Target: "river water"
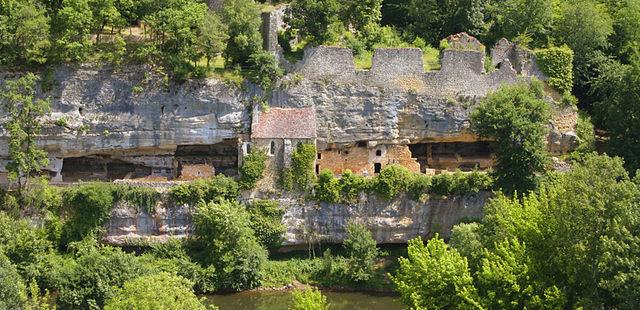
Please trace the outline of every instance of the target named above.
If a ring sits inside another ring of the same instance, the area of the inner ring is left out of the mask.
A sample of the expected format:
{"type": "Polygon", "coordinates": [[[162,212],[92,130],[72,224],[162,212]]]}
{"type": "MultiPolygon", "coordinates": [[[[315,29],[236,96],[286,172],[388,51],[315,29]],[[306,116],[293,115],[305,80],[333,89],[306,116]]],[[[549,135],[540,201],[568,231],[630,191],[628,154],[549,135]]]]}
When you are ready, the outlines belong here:
{"type": "MultiPolygon", "coordinates": [[[[208,296],[206,303],[216,305],[222,310],[287,310],[291,302],[291,292],[283,291],[254,291],[234,294],[208,296]]],[[[329,292],[323,292],[327,299],[330,305],[329,310],[390,310],[401,309],[401,306],[396,297],[384,296],[361,293],[329,292]]]]}

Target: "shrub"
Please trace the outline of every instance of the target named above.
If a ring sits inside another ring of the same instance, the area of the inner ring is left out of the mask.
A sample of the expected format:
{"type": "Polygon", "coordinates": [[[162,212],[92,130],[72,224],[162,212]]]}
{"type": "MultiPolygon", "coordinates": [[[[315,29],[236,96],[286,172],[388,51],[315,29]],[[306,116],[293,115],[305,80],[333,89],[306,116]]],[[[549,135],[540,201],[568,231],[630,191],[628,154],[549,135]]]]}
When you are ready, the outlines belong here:
{"type": "Polygon", "coordinates": [[[121,287],[124,283],[145,273],[143,265],[138,261],[134,255],[125,253],[121,249],[107,246],[97,246],[95,240],[85,240],[72,246],[77,250],[76,264],[68,276],[66,283],[62,283],[57,300],[58,306],[63,309],[81,309],[102,308],[106,300],[113,296],[116,287],[121,287]]]}
{"type": "Polygon", "coordinates": [[[249,58],[249,68],[248,76],[249,80],[261,87],[264,90],[268,92],[272,90],[276,82],[283,74],[283,70],[279,68],[276,58],[272,53],[264,51],[253,53],[249,58]]]}
{"type": "Polygon", "coordinates": [[[326,297],[317,289],[313,288],[302,290],[296,290],[292,292],[293,302],[290,308],[292,310],[325,310],[329,309],[326,297]]]}
{"type": "Polygon", "coordinates": [[[149,309],[206,309],[191,289],[192,283],[181,277],[164,273],[160,273],[154,275],[142,276],[133,280],[127,281],[122,289],[118,289],[110,300],[106,304],[104,310],[149,309]]]}
{"type": "Polygon", "coordinates": [[[262,177],[267,164],[265,163],[267,156],[263,151],[259,150],[252,149],[248,155],[244,157],[242,166],[240,168],[240,179],[238,183],[241,188],[247,190],[253,188],[262,177]]]}
{"type": "Polygon", "coordinates": [[[375,269],[375,265],[380,253],[377,247],[377,244],[367,227],[361,224],[349,223],[346,228],[347,234],[347,238],[344,240],[343,245],[348,258],[349,268],[347,272],[352,281],[359,282],[367,281],[373,277],[375,269]]]}
{"type": "Polygon", "coordinates": [[[25,286],[22,279],[13,265],[12,265],[10,260],[0,251],[0,309],[22,309],[27,301],[25,286]]]}
{"type": "Polygon", "coordinates": [[[282,189],[286,191],[290,191],[293,190],[293,174],[291,169],[289,168],[283,168],[280,175],[279,182],[282,189]]]}
{"type": "Polygon", "coordinates": [[[388,200],[407,190],[409,184],[410,172],[402,166],[396,165],[390,165],[383,168],[375,180],[373,186],[374,193],[383,198],[388,200]]]}
{"type": "Polygon", "coordinates": [[[267,249],[276,249],[280,247],[283,239],[282,235],[286,232],[286,228],[282,223],[282,218],[284,214],[284,209],[281,209],[277,201],[269,200],[255,200],[248,204],[247,205],[247,211],[249,212],[251,221],[250,226],[253,230],[260,244],[267,249]]]}
{"type": "Polygon", "coordinates": [[[417,201],[425,198],[425,196],[429,192],[431,187],[432,181],[431,177],[423,174],[414,174],[411,178],[410,183],[408,188],[408,192],[412,198],[417,201]]]}
{"type": "Polygon", "coordinates": [[[339,181],[339,185],[341,197],[341,201],[345,203],[353,203],[357,202],[358,197],[360,193],[368,190],[369,183],[367,179],[359,175],[354,174],[351,170],[345,170],[342,175],[339,181]]]}
{"type": "Polygon", "coordinates": [[[328,203],[336,203],[340,201],[340,187],[339,180],[334,177],[333,173],[329,170],[325,170],[321,171],[318,178],[318,182],[315,187],[315,196],[316,200],[328,203]]]}
{"type": "Polygon", "coordinates": [[[63,195],[63,208],[68,217],[63,228],[63,243],[66,244],[73,241],[78,241],[89,235],[97,233],[97,230],[108,221],[114,201],[111,189],[108,185],[101,183],[88,183],[71,187],[66,190],[63,195]]]}
{"type": "Polygon", "coordinates": [[[307,142],[298,144],[296,148],[291,155],[291,170],[293,184],[297,190],[306,191],[310,189],[316,177],[314,164],[317,153],[315,144],[307,142]]]}
{"type": "Polygon", "coordinates": [[[40,256],[51,251],[52,247],[51,243],[47,240],[43,233],[32,227],[26,220],[13,218],[3,212],[0,212],[0,251],[4,253],[17,267],[21,271],[29,265],[36,262],[40,256]]]}
{"type": "Polygon", "coordinates": [[[178,204],[195,205],[201,201],[207,202],[212,201],[218,202],[224,200],[232,201],[237,199],[239,192],[239,188],[238,183],[231,178],[223,175],[216,175],[215,177],[208,179],[202,179],[172,187],[170,191],[171,198],[178,204]]]}
{"type": "Polygon", "coordinates": [[[563,46],[561,47],[551,47],[544,49],[540,49],[535,51],[537,63],[542,72],[548,76],[548,84],[553,87],[559,90],[561,93],[570,92],[573,86],[573,62],[574,52],[567,46],[563,46]]]}
{"type": "Polygon", "coordinates": [[[476,193],[480,191],[487,190],[491,188],[493,182],[489,174],[476,171],[469,173],[463,173],[459,171],[452,173],[446,173],[435,176],[432,179],[431,193],[442,196],[459,195],[463,194],[476,193]]]}
{"type": "Polygon", "coordinates": [[[204,245],[205,250],[209,253],[205,259],[206,263],[213,265],[218,273],[218,282],[222,288],[237,290],[250,289],[260,285],[261,269],[268,256],[265,249],[260,246],[251,227],[250,216],[244,207],[235,202],[223,200],[219,202],[200,202],[197,206],[193,219],[195,226],[194,236],[204,245]]]}

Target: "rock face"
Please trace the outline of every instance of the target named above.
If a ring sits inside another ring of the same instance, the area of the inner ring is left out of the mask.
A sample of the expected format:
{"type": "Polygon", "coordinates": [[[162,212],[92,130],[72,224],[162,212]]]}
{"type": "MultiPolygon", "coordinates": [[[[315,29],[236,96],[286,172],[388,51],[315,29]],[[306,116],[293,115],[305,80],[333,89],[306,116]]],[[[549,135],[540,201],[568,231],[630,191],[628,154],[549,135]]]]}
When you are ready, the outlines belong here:
{"type": "MultiPolygon", "coordinates": [[[[478,219],[482,217],[483,206],[491,194],[486,191],[474,194],[429,200],[425,202],[416,202],[402,196],[388,202],[374,197],[362,196],[359,203],[354,205],[315,203],[311,202],[304,203],[292,198],[284,198],[279,200],[281,207],[285,209],[283,223],[287,228],[282,246],[289,247],[301,246],[311,243],[340,243],[345,239],[345,225],[351,221],[364,224],[370,229],[375,240],[384,244],[405,243],[412,238],[432,236],[435,232],[446,238],[450,236],[451,228],[462,220],[478,219]]],[[[119,204],[113,210],[104,240],[108,243],[121,245],[126,244],[135,244],[143,240],[161,242],[170,238],[183,238],[193,231],[191,216],[193,209],[186,206],[169,206],[157,205],[153,214],[138,210],[126,204],[119,204]]]]}
{"type": "MultiPolygon", "coordinates": [[[[145,67],[114,69],[85,66],[59,67],[49,79],[52,88],[40,95],[51,99],[52,110],[39,143],[49,152],[52,165],[47,168],[55,181],[67,181],[64,174],[75,176],[68,181],[93,178],[111,180],[121,178],[150,177],[179,178],[182,167],[213,165],[216,171],[232,173],[241,160],[241,143],[250,140],[252,98],[264,95],[253,85],[231,86],[218,79],[191,80],[181,83],[170,83],[164,74],[145,67]],[[96,171],[76,171],[80,163],[96,171]],[[214,146],[207,149],[198,149],[193,146],[214,146]],[[77,160],[65,160],[74,157],[91,157],[77,160]],[[210,159],[217,156],[215,164],[210,159]]],[[[450,37],[452,47],[442,52],[441,70],[424,72],[421,51],[415,48],[379,49],[374,52],[371,70],[356,70],[352,53],[349,49],[323,46],[306,49],[304,57],[281,82],[268,101],[272,107],[292,108],[311,107],[315,110],[317,129],[317,143],[320,150],[338,148],[365,142],[369,145],[403,145],[438,142],[474,142],[479,139],[470,131],[469,114],[487,93],[503,85],[534,77],[543,78],[530,54],[503,39],[492,51],[494,70],[485,73],[483,46],[473,38],[465,34],[450,37]]],[[[569,152],[578,140],[575,134],[576,112],[574,108],[562,108],[556,105],[551,91],[548,100],[555,110],[554,122],[550,124],[549,150],[559,154],[569,152]]],[[[6,132],[0,132],[0,161],[6,162],[8,155],[6,132]]],[[[0,75],[0,81],[17,77],[7,73],[0,75]]],[[[4,174],[4,165],[0,164],[0,183],[4,174]]],[[[0,120],[6,120],[6,115],[1,113],[0,120]]]]}

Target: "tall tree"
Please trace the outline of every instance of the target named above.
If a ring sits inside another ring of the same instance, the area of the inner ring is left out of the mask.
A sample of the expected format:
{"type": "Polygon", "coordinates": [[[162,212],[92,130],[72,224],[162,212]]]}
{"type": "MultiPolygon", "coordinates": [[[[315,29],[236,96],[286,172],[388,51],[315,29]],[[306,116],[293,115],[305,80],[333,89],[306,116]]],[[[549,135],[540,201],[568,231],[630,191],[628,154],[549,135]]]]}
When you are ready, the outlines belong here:
{"type": "Polygon", "coordinates": [[[418,309],[482,309],[468,267],[466,259],[455,250],[448,247],[443,240],[436,235],[425,247],[422,240],[418,238],[409,241],[408,248],[408,258],[399,258],[400,266],[396,275],[392,276],[392,280],[401,296],[401,301],[407,308],[418,309]]]}
{"type": "Polygon", "coordinates": [[[534,45],[540,46],[547,43],[549,33],[552,27],[553,15],[553,0],[505,0],[503,1],[494,1],[490,2],[491,19],[494,23],[491,29],[491,39],[495,41],[503,37],[509,39],[513,39],[521,35],[530,36],[533,41],[534,45]]]}
{"type": "Polygon", "coordinates": [[[496,164],[494,170],[497,185],[508,193],[518,191],[521,195],[535,188],[536,182],[536,174],[544,171],[549,159],[547,154],[545,142],[547,127],[551,117],[549,105],[543,98],[542,82],[535,80],[529,84],[523,83],[511,86],[504,86],[498,90],[489,94],[471,115],[472,125],[477,135],[495,140],[496,164]]]}
{"type": "Polygon", "coordinates": [[[30,0],[26,1],[8,1],[0,2],[0,64],[8,65],[23,64],[41,64],[46,62],[48,49],[50,46],[49,34],[50,36],[50,19],[46,15],[46,11],[39,3],[30,0]]]}
{"type": "Polygon", "coordinates": [[[0,95],[4,110],[8,112],[9,120],[2,126],[8,131],[9,141],[9,154],[12,161],[7,166],[10,180],[17,181],[19,190],[29,182],[30,177],[48,163],[47,153],[37,145],[37,139],[41,129],[41,117],[50,111],[50,101],[36,98],[36,83],[39,79],[36,75],[29,73],[19,79],[7,81],[0,95]]]}
{"type": "Polygon", "coordinates": [[[229,31],[229,41],[227,42],[225,54],[227,62],[244,66],[248,64],[251,55],[262,49],[262,37],[260,31],[261,24],[260,9],[254,0],[226,0],[223,2],[222,15],[222,19],[227,26],[229,31]]]}

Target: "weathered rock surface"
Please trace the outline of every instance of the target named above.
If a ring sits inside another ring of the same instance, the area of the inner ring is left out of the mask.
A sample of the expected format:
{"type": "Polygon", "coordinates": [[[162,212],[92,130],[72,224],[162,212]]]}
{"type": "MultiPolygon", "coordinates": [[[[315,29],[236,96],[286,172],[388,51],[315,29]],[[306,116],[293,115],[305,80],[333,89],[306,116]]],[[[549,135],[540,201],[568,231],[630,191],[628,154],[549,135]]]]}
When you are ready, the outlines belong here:
{"type": "MultiPolygon", "coordinates": [[[[389,202],[373,197],[362,196],[358,204],[351,205],[308,202],[304,203],[292,198],[279,199],[280,205],[285,211],[283,222],[287,229],[284,235],[284,246],[298,246],[313,243],[340,243],[345,239],[345,225],[351,221],[365,224],[371,231],[375,240],[382,244],[403,243],[416,237],[426,237],[437,233],[448,239],[452,227],[465,219],[478,219],[482,217],[484,204],[491,194],[487,192],[481,192],[476,194],[429,200],[425,202],[417,202],[402,196],[389,202]]],[[[135,244],[141,241],[164,241],[170,238],[184,238],[192,232],[191,215],[194,209],[184,206],[168,206],[158,205],[152,213],[140,211],[126,204],[119,204],[114,208],[104,241],[113,244],[135,244]]]]}

